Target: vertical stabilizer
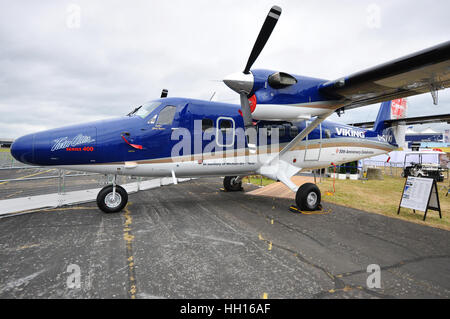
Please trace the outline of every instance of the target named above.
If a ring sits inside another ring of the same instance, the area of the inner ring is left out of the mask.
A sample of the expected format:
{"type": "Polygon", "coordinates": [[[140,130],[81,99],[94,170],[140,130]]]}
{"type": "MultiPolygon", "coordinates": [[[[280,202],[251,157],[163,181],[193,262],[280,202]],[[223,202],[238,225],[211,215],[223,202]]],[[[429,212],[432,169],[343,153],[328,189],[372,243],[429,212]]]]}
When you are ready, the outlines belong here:
{"type": "Polygon", "coordinates": [[[383,102],[380,107],[374,126],[374,131],[381,135],[382,135],[383,130],[390,126],[384,122],[390,120],[397,119],[401,119],[406,117],[407,103],[407,99],[397,99],[391,101],[383,102]]]}
{"type": "Polygon", "coordinates": [[[383,102],[380,107],[373,129],[377,134],[381,136],[386,135],[385,129],[389,129],[391,130],[396,142],[400,148],[405,148],[405,132],[406,130],[405,123],[397,122],[393,125],[385,122],[386,121],[396,119],[396,120],[401,119],[406,117],[407,105],[407,99],[397,99],[391,101],[383,102]]]}

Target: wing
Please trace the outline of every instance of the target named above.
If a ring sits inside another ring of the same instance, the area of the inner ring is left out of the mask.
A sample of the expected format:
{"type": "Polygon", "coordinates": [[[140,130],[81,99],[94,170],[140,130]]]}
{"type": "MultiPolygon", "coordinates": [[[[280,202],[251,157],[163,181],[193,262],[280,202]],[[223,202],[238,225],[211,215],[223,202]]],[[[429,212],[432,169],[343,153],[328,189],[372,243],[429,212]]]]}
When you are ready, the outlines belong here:
{"type": "Polygon", "coordinates": [[[339,79],[334,81],[327,82],[320,86],[319,91],[330,98],[343,100],[345,109],[351,109],[357,107],[429,92],[433,92],[450,86],[450,41],[438,45],[380,65],[339,79]]]}
{"type": "MultiPolygon", "coordinates": [[[[385,123],[397,123],[399,122],[406,125],[422,124],[433,123],[445,122],[450,124],[450,114],[444,114],[442,115],[432,115],[428,116],[414,117],[398,119],[386,120],[385,123]]],[[[348,125],[351,125],[359,127],[371,127],[374,125],[374,121],[370,121],[372,122],[362,122],[350,124],[348,125]]]]}

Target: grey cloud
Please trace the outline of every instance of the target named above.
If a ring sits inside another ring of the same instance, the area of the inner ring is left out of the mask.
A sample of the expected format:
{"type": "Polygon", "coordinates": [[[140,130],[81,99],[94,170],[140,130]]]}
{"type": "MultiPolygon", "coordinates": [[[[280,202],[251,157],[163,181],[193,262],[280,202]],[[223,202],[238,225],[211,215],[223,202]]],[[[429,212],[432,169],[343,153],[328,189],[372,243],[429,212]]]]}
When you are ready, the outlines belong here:
{"type": "MultiPolygon", "coordinates": [[[[238,103],[238,97],[217,80],[230,73],[242,70],[266,13],[274,1],[133,1],[133,5],[123,1],[0,1],[0,136],[15,137],[38,130],[79,122],[125,114],[145,101],[158,97],[162,88],[169,88],[169,95],[208,99],[215,90],[220,100],[238,103]],[[67,28],[67,6],[73,2],[81,7],[81,28],[67,28]]],[[[303,75],[333,79],[447,40],[450,29],[450,22],[447,18],[450,4],[445,0],[428,3],[405,1],[375,1],[381,10],[381,28],[375,29],[367,27],[367,8],[373,1],[285,1],[276,3],[284,9],[279,24],[254,67],[280,70],[303,75]]],[[[443,91],[439,108],[432,107],[429,95],[410,98],[410,115],[423,112],[450,113],[450,94],[443,91]]],[[[376,116],[377,106],[370,106],[364,111],[355,112],[354,118],[376,116]]],[[[347,121],[346,115],[340,121],[347,121]]]]}

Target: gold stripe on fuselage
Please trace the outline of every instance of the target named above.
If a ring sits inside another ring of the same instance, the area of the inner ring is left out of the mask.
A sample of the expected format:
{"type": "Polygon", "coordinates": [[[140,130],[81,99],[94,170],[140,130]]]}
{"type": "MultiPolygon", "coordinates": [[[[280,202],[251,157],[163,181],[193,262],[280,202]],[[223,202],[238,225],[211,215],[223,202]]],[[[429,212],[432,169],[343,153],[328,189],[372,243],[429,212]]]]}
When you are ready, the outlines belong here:
{"type": "MultiPolygon", "coordinates": [[[[153,164],[176,163],[198,161],[202,161],[214,159],[230,158],[242,156],[255,156],[265,154],[273,154],[278,153],[289,143],[284,143],[274,149],[273,153],[271,149],[271,145],[264,146],[258,148],[258,152],[251,155],[247,147],[246,149],[221,151],[214,154],[208,153],[207,155],[203,154],[188,155],[184,156],[160,158],[147,160],[133,161],[138,164],[153,164]]],[[[395,149],[394,145],[363,140],[359,142],[324,142],[320,143],[309,142],[315,144],[306,144],[304,140],[302,145],[297,145],[289,151],[296,151],[308,149],[310,150],[319,148],[326,149],[324,148],[345,147],[356,147],[377,149],[389,152],[395,149]]],[[[95,165],[124,165],[126,162],[112,162],[110,163],[99,163],[95,165]]]]}

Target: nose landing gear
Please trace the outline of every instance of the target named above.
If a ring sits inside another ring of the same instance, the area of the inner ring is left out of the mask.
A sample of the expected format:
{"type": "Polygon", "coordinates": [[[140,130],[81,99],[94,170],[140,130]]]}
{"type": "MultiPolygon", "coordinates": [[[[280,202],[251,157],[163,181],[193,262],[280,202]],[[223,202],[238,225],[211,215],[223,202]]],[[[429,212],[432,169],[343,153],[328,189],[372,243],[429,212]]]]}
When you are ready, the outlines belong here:
{"type": "Polygon", "coordinates": [[[114,176],[113,185],[108,185],[103,188],[99,193],[97,197],[97,205],[103,212],[108,213],[113,213],[121,211],[126,205],[128,201],[128,195],[125,189],[115,183],[116,178],[114,176]]]}
{"type": "Polygon", "coordinates": [[[224,179],[223,183],[225,190],[230,192],[235,191],[241,191],[243,190],[242,185],[242,178],[238,176],[225,176],[224,179]]]}

